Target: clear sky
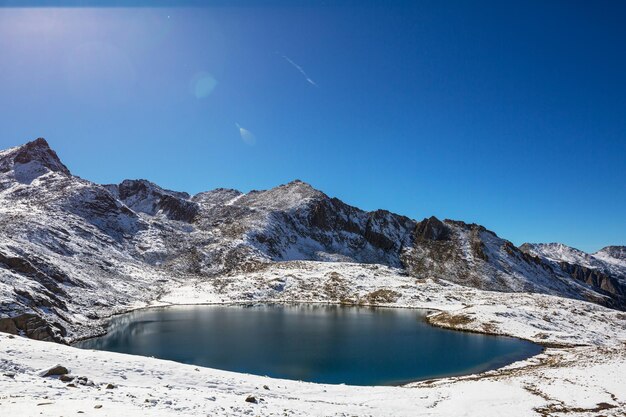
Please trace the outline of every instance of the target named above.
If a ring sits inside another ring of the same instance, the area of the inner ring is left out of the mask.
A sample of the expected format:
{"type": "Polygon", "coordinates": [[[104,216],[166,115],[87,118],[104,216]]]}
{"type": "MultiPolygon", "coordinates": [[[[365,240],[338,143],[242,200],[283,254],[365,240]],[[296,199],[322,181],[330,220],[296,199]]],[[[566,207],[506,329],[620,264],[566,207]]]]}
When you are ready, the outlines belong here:
{"type": "MultiPolygon", "coordinates": [[[[14,146],[43,135],[74,174],[99,183],[118,182],[126,178],[146,178],[168,188],[193,193],[218,187],[262,190],[298,178],[345,202],[369,210],[383,208],[418,219],[432,215],[479,223],[516,243],[558,241],[590,252],[610,244],[626,243],[626,2],[584,1],[457,2],[453,1],[368,2],[258,1],[186,2],[213,6],[171,8],[172,1],[157,2],[164,7],[26,8],[0,7],[0,149],[14,146]]],[[[65,5],[93,5],[98,2],[68,1],[65,5]]],[[[0,6],[18,3],[0,0],[0,6]]]]}

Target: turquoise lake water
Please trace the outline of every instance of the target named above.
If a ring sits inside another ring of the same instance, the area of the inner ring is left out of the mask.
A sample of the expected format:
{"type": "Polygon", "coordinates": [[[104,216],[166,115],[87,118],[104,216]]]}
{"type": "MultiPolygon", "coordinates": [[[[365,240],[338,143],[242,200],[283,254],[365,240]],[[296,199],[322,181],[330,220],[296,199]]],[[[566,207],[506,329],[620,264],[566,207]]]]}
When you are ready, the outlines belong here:
{"type": "Polygon", "coordinates": [[[149,356],[219,369],[289,379],[325,383],[342,383],[356,385],[391,385],[443,376],[466,374],[497,368],[542,352],[540,346],[527,341],[507,337],[491,336],[436,328],[425,322],[423,310],[315,305],[207,306],[181,306],[140,310],[112,318],[107,335],[79,342],[77,347],[149,356]]]}

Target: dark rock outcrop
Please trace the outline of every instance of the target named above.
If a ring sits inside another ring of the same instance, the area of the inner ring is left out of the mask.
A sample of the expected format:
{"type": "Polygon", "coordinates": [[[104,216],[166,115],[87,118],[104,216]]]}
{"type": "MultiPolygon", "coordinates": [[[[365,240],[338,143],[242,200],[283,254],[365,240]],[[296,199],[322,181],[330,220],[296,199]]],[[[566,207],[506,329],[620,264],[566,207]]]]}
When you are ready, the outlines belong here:
{"type": "Polygon", "coordinates": [[[618,260],[626,260],[626,246],[607,246],[598,251],[593,255],[605,255],[618,260]]]}
{"type": "Polygon", "coordinates": [[[63,342],[63,338],[66,334],[65,329],[58,324],[52,324],[35,314],[29,313],[25,313],[14,317],[0,318],[0,331],[6,332],[12,334],[18,334],[22,333],[26,336],[33,339],[47,341],[63,342]]]}
{"type": "Polygon", "coordinates": [[[615,308],[626,309],[626,289],[617,278],[615,278],[607,274],[600,270],[588,268],[584,266],[571,264],[567,262],[562,261],[558,263],[561,269],[570,275],[572,278],[585,283],[600,291],[605,294],[614,296],[615,302],[613,305],[615,308]]]}
{"type": "Polygon", "coordinates": [[[29,142],[10,153],[0,160],[0,172],[7,172],[17,164],[27,164],[32,162],[36,162],[52,171],[62,173],[66,175],[70,175],[70,171],[60,160],[55,151],[50,148],[48,143],[43,137],[29,142]]]}
{"type": "Polygon", "coordinates": [[[145,213],[151,215],[155,215],[161,213],[171,220],[182,221],[191,223],[199,212],[198,204],[190,200],[190,195],[186,193],[173,191],[164,189],[146,180],[125,180],[118,185],[109,185],[105,186],[111,193],[130,208],[136,211],[145,213]]]}
{"type": "Polygon", "coordinates": [[[55,365],[41,372],[40,376],[44,377],[55,376],[65,375],[69,373],[69,371],[65,366],[59,365],[55,365]]]}
{"type": "Polygon", "coordinates": [[[450,233],[448,227],[442,222],[434,216],[423,220],[416,225],[414,234],[416,239],[422,239],[434,241],[444,241],[449,240],[450,233]]]}

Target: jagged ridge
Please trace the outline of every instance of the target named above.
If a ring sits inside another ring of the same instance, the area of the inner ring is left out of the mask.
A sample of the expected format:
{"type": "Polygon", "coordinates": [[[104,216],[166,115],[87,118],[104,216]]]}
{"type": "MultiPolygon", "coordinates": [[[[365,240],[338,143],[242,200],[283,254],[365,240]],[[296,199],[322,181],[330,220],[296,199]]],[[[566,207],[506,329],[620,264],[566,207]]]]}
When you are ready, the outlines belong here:
{"type": "Polygon", "coordinates": [[[244,193],[235,190],[219,189],[194,195],[164,189],[146,180],[126,180],[116,185],[99,185],[73,176],[43,138],[0,153],[0,315],[34,314],[55,324],[47,334],[58,339],[75,320],[75,313],[86,307],[96,317],[116,305],[122,308],[133,301],[154,299],[162,283],[193,278],[213,279],[225,273],[258,269],[271,262],[301,260],[336,261],[381,264],[397,268],[419,279],[445,280],[481,289],[546,293],[587,300],[622,309],[626,306],[624,287],[623,248],[611,247],[592,255],[569,251],[556,251],[530,244],[519,248],[479,225],[431,217],[418,221],[383,210],[366,212],[329,196],[298,180],[267,190],[244,193]]]}

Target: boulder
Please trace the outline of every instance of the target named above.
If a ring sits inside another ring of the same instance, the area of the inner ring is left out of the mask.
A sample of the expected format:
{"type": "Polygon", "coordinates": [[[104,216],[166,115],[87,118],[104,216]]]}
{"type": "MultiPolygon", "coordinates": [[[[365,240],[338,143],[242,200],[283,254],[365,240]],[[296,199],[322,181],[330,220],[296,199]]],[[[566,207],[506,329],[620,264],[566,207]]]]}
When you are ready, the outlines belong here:
{"type": "Polygon", "coordinates": [[[65,375],[62,375],[58,378],[63,382],[71,382],[75,377],[73,376],[64,374],[65,375]]]}
{"type": "Polygon", "coordinates": [[[45,369],[39,372],[39,375],[42,377],[56,376],[68,374],[69,370],[65,367],[61,365],[58,364],[54,366],[47,369],[45,369]]]}

